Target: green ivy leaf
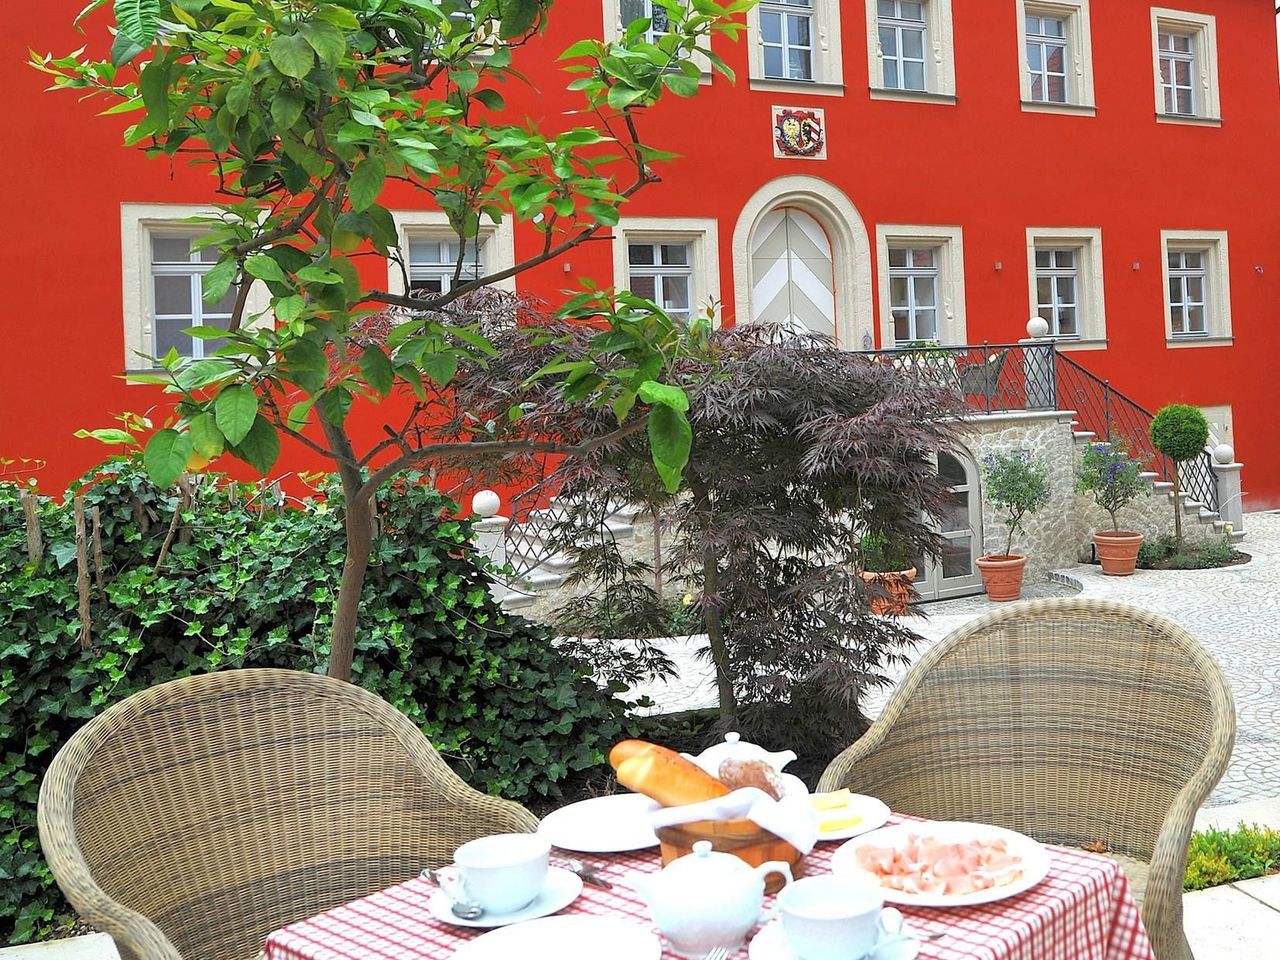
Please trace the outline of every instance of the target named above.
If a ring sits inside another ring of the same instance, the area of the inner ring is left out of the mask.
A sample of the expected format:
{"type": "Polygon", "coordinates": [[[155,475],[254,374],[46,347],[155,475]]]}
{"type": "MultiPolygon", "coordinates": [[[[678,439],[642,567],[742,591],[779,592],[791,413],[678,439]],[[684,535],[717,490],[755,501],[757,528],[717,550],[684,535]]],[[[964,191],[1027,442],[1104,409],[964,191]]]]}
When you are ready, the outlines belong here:
{"type": "Polygon", "coordinates": [[[232,446],[232,453],[251,465],[261,474],[266,475],[278,460],[280,449],[280,438],[274,426],[262,416],[257,416],[253,421],[251,427],[240,442],[232,446]]]}
{"type": "Polygon", "coordinates": [[[277,34],[271,43],[268,52],[272,64],[284,75],[296,79],[302,79],[306,77],[315,64],[315,55],[311,46],[303,36],[296,34],[277,34]]]}
{"type": "Polygon", "coordinates": [[[192,443],[189,437],[171,429],[164,429],[153,435],[147,442],[143,455],[143,466],[148,475],[155,484],[162,488],[168,488],[174,485],[185,469],[192,453],[192,443]]]}
{"type": "Polygon", "coordinates": [[[238,445],[243,441],[254,424],[257,414],[259,401],[252,388],[246,385],[237,384],[225,388],[218,394],[214,404],[216,424],[230,445],[238,445]]]}

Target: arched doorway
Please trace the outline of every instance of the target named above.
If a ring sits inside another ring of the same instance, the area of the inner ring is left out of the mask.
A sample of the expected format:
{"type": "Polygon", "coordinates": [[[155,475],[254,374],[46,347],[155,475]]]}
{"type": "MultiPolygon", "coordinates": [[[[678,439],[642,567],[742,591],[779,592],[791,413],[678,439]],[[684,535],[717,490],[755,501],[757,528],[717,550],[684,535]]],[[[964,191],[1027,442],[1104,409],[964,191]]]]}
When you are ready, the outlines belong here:
{"type": "Polygon", "coordinates": [[[788,175],[765,183],[745,202],[733,232],[734,306],[737,322],[778,322],[833,336],[841,346],[852,351],[874,347],[874,313],[872,305],[871,246],[864,221],[848,197],[831,182],[808,175],[788,175]]]}
{"type": "Polygon", "coordinates": [[[761,218],[752,237],[751,262],[752,289],[751,298],[751,321],[774,323],[790,329],[837,337],[835,283],[832,242],[821,225],[811,214],[795,207],[781,207],[770,211],[761,218]]]}
{"type": "Polygon", "coordinates": [[[975,564],[982,548],[982,504],[978,466],[966,451],[958,447],[948,451],[940,451],[935,459],[938,475],[949,490],[948,497],[938,516],[929,519],[943,541],[938,559],[921,563],[915,586],[923,602],[978,593],[982,590],[981,576],[975,564]]]}

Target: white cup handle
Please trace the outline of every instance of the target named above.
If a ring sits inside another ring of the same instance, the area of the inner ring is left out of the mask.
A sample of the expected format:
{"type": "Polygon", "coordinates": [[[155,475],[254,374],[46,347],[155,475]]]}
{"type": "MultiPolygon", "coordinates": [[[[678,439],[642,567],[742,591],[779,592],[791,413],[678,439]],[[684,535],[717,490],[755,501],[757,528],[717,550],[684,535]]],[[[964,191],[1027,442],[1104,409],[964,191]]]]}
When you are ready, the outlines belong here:
{"type": "Polygon", "coordinates": [[[902,913],[894,907],[884,907],[881,912],[879,918],[879,924],[883,933],[889,937],[895,937],[902,936],[905,922],[902,913]]]}

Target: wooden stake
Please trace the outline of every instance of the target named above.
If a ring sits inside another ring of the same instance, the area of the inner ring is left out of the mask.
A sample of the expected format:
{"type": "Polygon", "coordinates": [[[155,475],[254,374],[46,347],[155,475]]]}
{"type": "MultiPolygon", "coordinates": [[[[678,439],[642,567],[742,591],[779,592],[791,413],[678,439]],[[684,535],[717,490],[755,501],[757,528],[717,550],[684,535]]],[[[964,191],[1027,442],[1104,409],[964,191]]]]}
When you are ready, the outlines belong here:
{"type": "Polygon", "coordinates": [[[105,578],[102,545],[102,536],[100,508],[95,506],[92,511],[92,541],[95,579],[100,592],[105,591],[105,578]]]}
{"type": "Polygon", "coordinates": [[[22,489],[19,493],[20,502],[25,516],[28,560],[33,564],[38,564],[42,558],[43,552],[42,534],[36,509],[37,505],[36,497],[27,491],[22,489]]]}
{"type": "Polygon", "coordinates": [[[79,616],[81,623],[79,639],[82,648],[87,649],[91,646],[91,631],[90,588],[84,499],[82,495],[74,498],[75,535],[77,567],[77,582],[79,597],[79,616]]]}

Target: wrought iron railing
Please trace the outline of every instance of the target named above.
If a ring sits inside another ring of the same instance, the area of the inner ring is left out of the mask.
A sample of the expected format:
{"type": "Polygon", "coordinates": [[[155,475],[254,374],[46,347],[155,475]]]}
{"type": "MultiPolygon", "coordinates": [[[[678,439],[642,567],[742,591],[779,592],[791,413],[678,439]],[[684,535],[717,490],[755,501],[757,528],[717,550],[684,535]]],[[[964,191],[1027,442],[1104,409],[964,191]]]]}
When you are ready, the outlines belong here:
{"type": "Polygon", "coordinates": [[[1176,467],[1180,489],[1190,497],[1215,513],[1219,509],[1216,477],[1211,454],[1207,450],[1191,460],[1177,464],[1154,448],[1150,438],[1150,430],[1153,414],[1112,387],[1109,381],[1098,377],[1069,357],[1055,351],[1057,408],[1074,410],[1079,428],[1096,434],[1100,441],[1122,441],[1131,456],[1143,463],[1145,470],[1158,474],[1161,480],[1173,480],[1176,467]]]}

